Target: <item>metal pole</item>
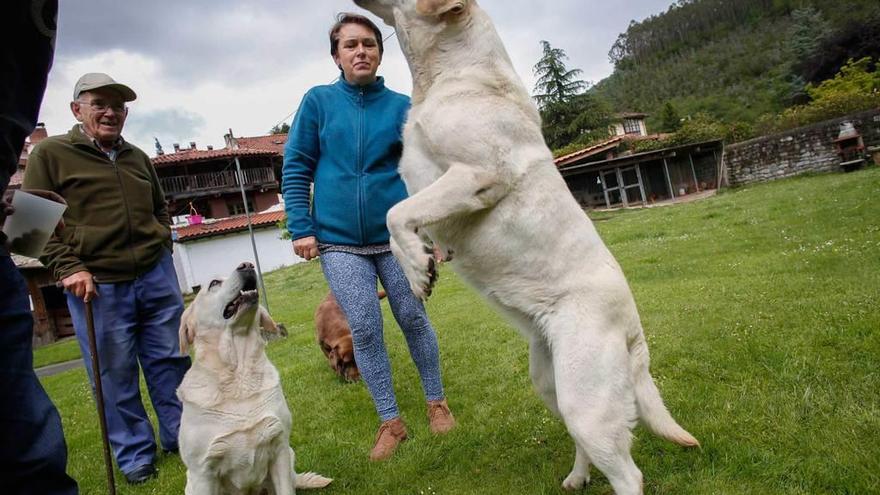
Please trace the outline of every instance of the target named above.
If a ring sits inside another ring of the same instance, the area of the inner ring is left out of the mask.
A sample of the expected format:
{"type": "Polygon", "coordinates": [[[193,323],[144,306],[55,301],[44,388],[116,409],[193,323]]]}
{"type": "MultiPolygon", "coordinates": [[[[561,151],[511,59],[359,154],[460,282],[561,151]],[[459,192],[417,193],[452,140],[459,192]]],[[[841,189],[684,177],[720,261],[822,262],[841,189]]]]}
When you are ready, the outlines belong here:
{"type": "MultiPolygon", "coordinates": [[[[263,304],[267,311],[269,310],[268,298],[263,279],[259,258],[255,241],[250,212],[244,187],[244,177],[242,173],[238,156],[234,157],[236,168],[236,175],[239,185],[245,210],[248,228],[253,251],[260,289],[263,296],[263,304]]],[[[234,140],[231,128],[229,129],[230,141],[234,143],[234,140]]]]}
{"type": "Polygon", "coordinates": [[[670,196],[671,194],[671,199],[675,199],[675,196],[672,183],[670,174],[666,158],[664,156],[663,159],[664,170],[666,174],[667,182],[669,188],[670,196]]]}
{"type": "Polygon", "coordinates": [[[691,167],[694,180],[694,182],[695,188],[697,192],[700,192],[701,190],[699,186],[694,164],[691,151],[688,154],[691,167]]]}
{"type": "Polygon", "coordinates": [[[96,340],[93,310],[91,301],[85,301],[87,328],[91,358],[92,369],[94,378],[97,406],[103,443],[104,460],[106,468],[109,494],[116,495],[113,467],[111,459],[106,417],[105,413],[102,386],[102,382],[96,340]]]}

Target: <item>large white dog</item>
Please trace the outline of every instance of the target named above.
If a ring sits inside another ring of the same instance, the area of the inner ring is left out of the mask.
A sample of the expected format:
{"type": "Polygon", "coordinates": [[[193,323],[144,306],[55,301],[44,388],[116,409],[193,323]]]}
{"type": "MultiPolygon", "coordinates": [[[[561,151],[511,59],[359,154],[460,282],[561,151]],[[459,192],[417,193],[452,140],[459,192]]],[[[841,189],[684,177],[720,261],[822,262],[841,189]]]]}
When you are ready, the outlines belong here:
{"type": "Polygon", "coordinates": [[[649,356],[636,306],[622,271],[567,188],[542,137],[540,115],[519,78],[487,14],[472,0],[353,0],[394,27],[413,74],[412,106],[404,132],[404,151],[399,170],[411,196],[390,210],[387,220],[394,254],[401,261],[416,296],[427,298],[436,277],[431,251],[426,246],[425,234],[454,255],[453,268],[517,325],[530,343],[530,371],[533,384],[550,409],[561,416],[577,447],[574,467],[562,485],[569,490],[586,485],[590,461],[606,475],[618,495],[642,494],[642,475],[630,456],[631,429],[638,418],[658,435],[685,446],[698,446],[697,440],[677,424],[667,410],[649,373],[649,356]]]}
{"type": "Polygon", "coordinates": [[[177,391],[183,405],[179,441],[181,457],[187,468],[186,495],[292,495],[296,488],[318,488],[328,485],[331,480],[312,473],[294,474],[294,451],[289,446],[291,415],[282,392],[278,372],[265,355],[265,343],[260,333],[261,324],[268,329],[275,327],[265,310],[259,306],[255,272],[251,263],[242,263],[228,279],[213,281],[197,295],[182,317],[179,337],[182,353],[194,342],[195,352],[194,362],[177,391]]]}

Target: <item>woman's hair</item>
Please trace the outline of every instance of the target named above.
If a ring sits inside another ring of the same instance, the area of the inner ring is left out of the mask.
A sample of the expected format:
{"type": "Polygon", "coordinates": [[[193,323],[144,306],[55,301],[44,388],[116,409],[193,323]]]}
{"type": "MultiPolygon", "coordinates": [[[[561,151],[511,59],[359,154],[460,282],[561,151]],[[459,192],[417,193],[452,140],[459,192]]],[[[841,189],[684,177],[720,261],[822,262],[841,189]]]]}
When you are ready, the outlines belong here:
{"type": "Polygon", "coordinates": [[[342,12],[337,15],[337,20],[330,30],[329,35],[330,39],[331,55],[336,56],[338,51],[339,32],[344,25],[349,24],[358,24],[372,30],[376,38],[380,54],[380,57],[384,52],[382,34],[378,27],[367,17],[354,13],[342,12]]]}

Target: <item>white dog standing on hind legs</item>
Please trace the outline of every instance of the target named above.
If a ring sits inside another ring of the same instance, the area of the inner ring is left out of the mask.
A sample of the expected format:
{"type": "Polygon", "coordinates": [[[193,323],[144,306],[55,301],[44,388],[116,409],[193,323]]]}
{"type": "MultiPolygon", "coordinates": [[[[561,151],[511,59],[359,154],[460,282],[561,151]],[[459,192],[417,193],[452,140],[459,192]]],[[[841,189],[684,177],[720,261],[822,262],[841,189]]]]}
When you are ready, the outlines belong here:
{"type": "Polygon", "coordinates": [[[576,445],[575,465],[562,486],[568,490],[586,486],[590,462],[603,472],[619,495],[642,494],[642,475],[630,455],[631,429],[640,418],[653,432],[683,446],[699,446],[698,441],[676,423],[667,410],[650,375],[648,351],[634,300],[621,269],[567,188],[542,137],[539,113],[516,73],[488,15],[472,0],[353,0],[394,27],[413,76],[412,106],[404,132],[404,152],[399,169],[411,196],[391,209],[387,218],[393,252],[400,261],[417,296],[428,297],[436,277],[433,260],[423,238],[425,234],[454,255],[453,268],[517,326],[530,343],[530,372],[533,384],[549,408],[563,420],[576,445]]]}
{"type": "Polygon", "coordinates": [[[326,486],[332,481],[314,473],[296,474],[294,470],[294,453],[289,444],[292,418],[281,387],[278,373],[265,354],[265,342],[259,330],[280,331],[264,309],[260,306],[254,269],[250,263],[242,263],[228,279],[213,281],[199,293],[181,317],[180,338],[181,352],[186,353],[188,345],[194,344],[196,352],[193,363],[177,391],[183,405],[179,441],[181,458],[187,468],[185,495],[292,495],[296,488],[318,488],[326,486]]]}

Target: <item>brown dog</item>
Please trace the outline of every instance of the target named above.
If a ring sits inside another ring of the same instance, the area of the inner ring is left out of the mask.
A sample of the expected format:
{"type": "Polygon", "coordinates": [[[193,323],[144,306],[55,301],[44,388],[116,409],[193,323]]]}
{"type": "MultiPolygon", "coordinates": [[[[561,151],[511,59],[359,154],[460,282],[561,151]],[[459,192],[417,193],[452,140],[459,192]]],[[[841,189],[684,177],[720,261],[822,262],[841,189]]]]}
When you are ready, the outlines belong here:
{"type": "MultiPolygon", "coordinates": [[[[360,373],[355,362],[351,330],[346,317],[339,306],[331,291],[325,298],[316,309],[315,316],[316,337],[319,345],[328,361],[329,365],[337,375],[349,382],[360,380],[360,373]]],[[[378,291],[378,298],[382,300],[386,295],[385,291],[378,291]]]]}

